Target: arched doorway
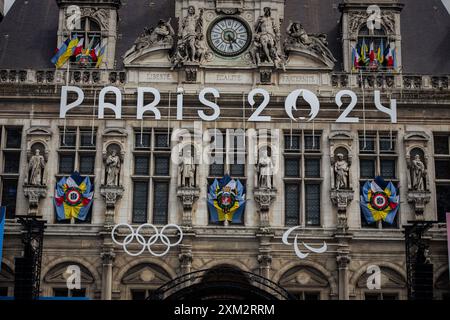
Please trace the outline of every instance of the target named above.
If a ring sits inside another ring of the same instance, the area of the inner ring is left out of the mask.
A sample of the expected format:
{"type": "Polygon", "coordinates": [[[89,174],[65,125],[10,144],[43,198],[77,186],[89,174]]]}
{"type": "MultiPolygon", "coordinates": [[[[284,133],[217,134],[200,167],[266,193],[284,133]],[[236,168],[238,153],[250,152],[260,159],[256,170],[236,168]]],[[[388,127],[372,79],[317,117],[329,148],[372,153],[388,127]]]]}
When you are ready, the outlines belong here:
{"type": "Polygon", "coordinates": [[[263,300],[292,300],[291,295],[284,289],[273,282],[254,273],[246,272],[230,267],[221,267],[217,268],[202,270],[187,274],[177,278],[167,283],[155,291],[149,300],[174,300],[178,301],[201,300],[246,300],[250,299],[263,300]]]}

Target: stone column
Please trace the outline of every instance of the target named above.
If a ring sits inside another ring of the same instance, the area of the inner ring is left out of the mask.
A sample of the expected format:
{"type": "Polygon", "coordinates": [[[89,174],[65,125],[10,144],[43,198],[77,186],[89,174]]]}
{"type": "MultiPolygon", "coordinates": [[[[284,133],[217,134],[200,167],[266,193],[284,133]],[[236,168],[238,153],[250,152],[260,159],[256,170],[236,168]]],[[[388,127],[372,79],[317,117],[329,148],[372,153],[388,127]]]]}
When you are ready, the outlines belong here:
{"type": "Polygon", "coordinates": [[[348,270],[348,265],[350,261],[348,254],[344,253],[340,253],[342,254],[338,254],[337,259],[338,270],[339,284],[339,300],[349,300],[349,291],[348,270]]]}
{"type": "Polygon", "coordinates": [[[103,262],[102,267],[102,292],[101,296],[102,300],[111,300],[112,298],[112,278],[113,280],[112,274],[113,264],[115,257],[115,255],[112,248],[110,248],[110,251],[101,253],[101,257],[103,262]]]}

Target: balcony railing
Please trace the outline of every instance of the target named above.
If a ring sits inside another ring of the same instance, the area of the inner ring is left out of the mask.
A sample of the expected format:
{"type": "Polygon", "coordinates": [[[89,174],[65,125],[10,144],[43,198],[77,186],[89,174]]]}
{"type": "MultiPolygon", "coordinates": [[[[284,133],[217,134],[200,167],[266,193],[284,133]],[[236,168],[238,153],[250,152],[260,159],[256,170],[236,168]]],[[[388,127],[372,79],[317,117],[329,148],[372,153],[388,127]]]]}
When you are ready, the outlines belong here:
{"type": "MultiPolygon", "coordinates": [[[[418,91],[423,90],[449,90],[450,75],[433,75],[405,74],[389,72],[361,72],[359,73],[331,73],[331,86],[334,88],[354,88],[381,89],[404,90],[418,91]]],[[[64,85],[67,81],[67,70],[52,70],[0,69],[0,85],[5,84],[12,84],[47,85],[64,85]]],[[[115,70],[104,70],[94,69],[92,70],[70,70],[68,79],[70,84],[83,86],[102,85],[122,85],[127,83],[127,72],[123,70],[119,71],[115,70]]]]}

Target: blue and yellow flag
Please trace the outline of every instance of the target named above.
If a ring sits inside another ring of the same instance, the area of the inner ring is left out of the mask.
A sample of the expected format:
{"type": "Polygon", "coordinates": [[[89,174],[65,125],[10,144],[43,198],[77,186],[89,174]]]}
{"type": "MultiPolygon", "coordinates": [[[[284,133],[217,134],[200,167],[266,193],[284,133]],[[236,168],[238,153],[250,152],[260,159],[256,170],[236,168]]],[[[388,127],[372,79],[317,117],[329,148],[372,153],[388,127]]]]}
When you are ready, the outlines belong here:
{"type": "Polygon", "coordinates": [[[387,183],[380,177],[376,177],[374,181],[371,182],[367,181],[363,187],[360,201],[361,209],[368,224],[370,224],[382,220],[390,224],[393,224],[400,205],[400,201],[397,188],[391,182],[387,183]]]}
{"type": "Polygon", "coordinates": [[[3,247],[4,230],[6,215],[6,207],[1,207],[0,210],[0,272],[1,270],[2,253],[3,247]]]}
{"type": "Polygon", "coordinates": [[[76,37],[71,39],[67,39],[58,50],[54,57],[50,60],[57,68],[61,68],[74,53],[79,41],[78,37],[76,37]]]}
{"type": "Polygon", "coordinates": [[[216,179],[210,187],[208,197],[208,207],[212,223],[228,221],[235,223],[242,223],[243,214],[245,209],[245,201],[244,187],[240,181],[233,179],[227,175],[219,181],[216,179]]]}
{"type": "Polygon", "coordinates": [[[97,55],[97,59],[96,68],[100,68],[102,64],[105,54],[106,50],[106,45],[107,47],[106,43],[99,51],[97,55]]]}
{"type": "Polygon", "coordinates": [[[71,177],[64,177],[58,182],[56,186],[54,202],[56,209],[58,221],[67,220],[74,218],[83,221],[85,221],[87,217],[93,201],[93,187],[88,176],[83,179],[76,171],[71,177]]]}

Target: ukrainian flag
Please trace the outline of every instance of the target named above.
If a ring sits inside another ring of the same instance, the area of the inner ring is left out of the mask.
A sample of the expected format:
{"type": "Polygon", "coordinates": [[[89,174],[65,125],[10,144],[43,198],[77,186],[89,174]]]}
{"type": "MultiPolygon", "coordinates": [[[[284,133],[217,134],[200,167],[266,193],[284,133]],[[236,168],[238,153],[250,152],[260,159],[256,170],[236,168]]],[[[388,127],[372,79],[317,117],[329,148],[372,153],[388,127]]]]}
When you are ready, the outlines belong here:
{"type": "Polygon", "coordinates": [[[106,48],[107,45],[105,44],[100,50],[99,55],[98,53],[98,58],[96,66],[96,68],[99,68],[101,65],[105,54],[106,48]]]}
{"type": "Polygon", "coordinates": [[[61,68],[73,54],[77,46],[79,41],[78,37],[76,37],[72,39],[67,39],[63,44],[58,50],[58,51],[55,55],[51,60],[51,61],[57,68],[61,68]]]}

